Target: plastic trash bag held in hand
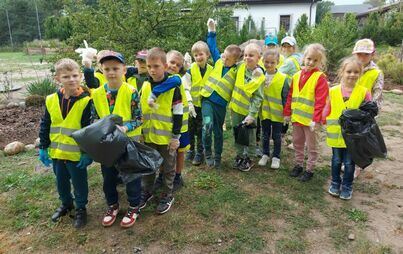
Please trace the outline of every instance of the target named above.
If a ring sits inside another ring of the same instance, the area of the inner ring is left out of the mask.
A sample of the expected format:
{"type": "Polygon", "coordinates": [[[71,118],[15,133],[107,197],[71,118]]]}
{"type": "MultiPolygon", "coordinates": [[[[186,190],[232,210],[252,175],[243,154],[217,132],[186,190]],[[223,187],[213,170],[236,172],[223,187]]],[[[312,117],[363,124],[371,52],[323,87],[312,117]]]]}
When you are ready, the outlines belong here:
{"type": "Polygon", "coordinates": [[[85,48],[77,48],[75,51],[75,52],[80,54],[80,56],[82,59],[82,64],[84,65],[87,63],[91,64],[93,62],[91,61],[95,59],[97,53],[97,49],[89,47],[88,48],[88,44],[86,40],[84,40],[84,42],[85,48]]]}
{"type": "Polygon", "coordinates": [[[339,120],[343,137],[346,144],[347,149],[352,156],[353,161],[360,167],[364,169],[371,164],[374,158],[385,158],[387,155],[387,149],[382,135],[374,117],[378,114],[378,109],[375,102],[364,102],[359,109],[350,109],[344,110],[339,120]]]}
{"type": "Polygon", "coordinates": [[[73,132],[72,136],[79,146],[81,150],[88,154],[89,157],[98,162],[108,167],[112,167],[126,151],[126,144],[130,141],[129,137],[115,126],[123,124],[122,118],[117,115],[111,114],[84,128],[77,131],[73,132]]]}

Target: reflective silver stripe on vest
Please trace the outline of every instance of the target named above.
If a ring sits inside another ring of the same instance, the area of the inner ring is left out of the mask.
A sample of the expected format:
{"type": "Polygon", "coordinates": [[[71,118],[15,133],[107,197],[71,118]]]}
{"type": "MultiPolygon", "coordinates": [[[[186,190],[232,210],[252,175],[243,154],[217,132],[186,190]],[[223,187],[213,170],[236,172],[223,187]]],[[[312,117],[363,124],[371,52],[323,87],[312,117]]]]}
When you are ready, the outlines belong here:
{"type": "Polygon", "coordinates": [[[188,120],[183,120],[182,123],[182,125],[188,125],[188,120]]]}
{"type": "Polygon", "coordinates": [[[279,110],[270,108],[267,106],[263,106],[262,108],[264,111],[280,117],[283,117],[283,112],[279,110]]]}
{"type": "Polygon", "coordinates": [[[267,101],[282,105],[282,100],[271,96],[267,96],[266,94],[265,99],[266,101],[267,99],[267,101]]]}
{"type": "Polygon", "coordinates": [[[309,118],[311,119],[313,115],[313,114],[297,109],[293,109],[292,113],[303,117],[309,118]]]}
{"type": "Polygon", "coordinates": [[[339,122],[339,120],[326,120],[326,125],[330,126],[331,125],[340,125],[339,122]]]}
{"type": "Polygon", "coordinates": [[[200,97],[195,97],[197,98],[192,98],[193,100],[193,104],[196,104],[200,102],[200,97]]]}
{"type": "Polygon", "coordinates": [[[172,132],[164,130],[162,130],[156,129],[152,127],[150,128],[143,128],[142,130],[144,134],[149,134],[150,132],[157,135],[168,137],[172,137],[172,132]]]}
{"type": "Polygon", "coordinates": [[[172,123],[172,119],[171,117],[158,114],[152,114],[152,116],[151,118],[151,114],[144,114],[143,116],[144,120],[155,120],[168,123],[172,123]]]}
{"type": "Polygon", "coordinates": [[[183,110],[184,113],[188,113],[189,111],[189,107],[187,106],[186,105],[183,109],[183,110]]]}
{"type": "Polygon", "coordinates": [[[227,82],[232,83],[236,80],[229,75],[225,74],[223,78],[227,81],[227,82]]]}
{"type": "Polygon", "coordinates": [[[232,102],[238,106],[248,111],[249,111],[249,105],[247,105],[239,101],[233,97],[232,98],[232,102]]]}
{"type": "Polygon", "coordinates": [[[50,134],[59,134],[59,133],[67,136],[71,136],[71,134],[75,131],[79,129],[73,129],[62,127],[51,127],[50,130],[50,134]]]}
{"type": "Polygon", "coordinates": [[[292,102],[297,102],[313,107],[314,105],[314,101],[311,101],[304,98],[296,97],[292,97],[292,102]]]}
{"type": "MultiPolygon", "coordinates": [[[[206,85],[205,84],[204,88],[207,92],[212,93],[214,91],[210,86],[206,85]]],[[[210,77],[209,78],[210,80],[210,77]]]]}
{"type": "Polygon", "coordinates": [[[238,93],[247,100],[249,100],[249,98],[244,91],[239,88],[235,86],[234,91],[238,93]]]}
{"type": "Polygon", "coordinates": [[[66,144],[54,142],[52,141],[50,145],[50,148],[56,149],[69,152],[80,152],[80,150],[79,146],[75,145],[66,144]]]}
{"type": "MultiPolygon", "coordinates": [[[[229,95],[233,92],[221,82],[218,80],[212,77],[210,77],[209,76],[208,81],[216,85],[226,92],[229,95]]],[[[229,82],[233,82],[235,80],[230,77],[226,75],[225,74],[224,79],[225,79],[229,82]]],[[[210,88],[212,90],[205,89],[212,92],[214,91],[210,88]]]]}
{"type": "Polygon", "coordinates": [[[341,135],[338,133],[331,133],[327,132],[327,138],[332,139],[338,139],[341,135]]]}

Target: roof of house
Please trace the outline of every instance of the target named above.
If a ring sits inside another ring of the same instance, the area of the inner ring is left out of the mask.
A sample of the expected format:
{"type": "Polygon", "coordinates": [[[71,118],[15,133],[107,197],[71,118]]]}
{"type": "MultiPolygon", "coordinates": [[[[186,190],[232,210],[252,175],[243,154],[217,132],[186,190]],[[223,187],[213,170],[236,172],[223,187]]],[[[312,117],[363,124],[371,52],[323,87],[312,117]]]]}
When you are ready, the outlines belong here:
{"type": "Polygon", "coordinates": [[[372,8],[372,5],[368,4],[357,4],[355,5],[336,5],[332,6],[330,12],[333,14],[340,13],[344,14],[345,13],[361,13],[366,11],[372,8]]]}
{"type": "Polygon", "coordinates": [[[239,4],[280,4],[299,3],[311,3],[312,1],[316,2],[323,1],[321,0],[220,0],[219,3],[219,5],[231,4],[241,3],[239,4]]]}
{"type": "Polygon", "coordinates": [[[369,15],[369,14],[374,12],[383,13],[387,12],[394,8],[399,8],[399,6],[402,7],[401,4],[402,4],[399,0],[399,2],[387,4],[382,6],[377,7],[369,9],[357,14],[357,17],[364,17],[369,15]]]}

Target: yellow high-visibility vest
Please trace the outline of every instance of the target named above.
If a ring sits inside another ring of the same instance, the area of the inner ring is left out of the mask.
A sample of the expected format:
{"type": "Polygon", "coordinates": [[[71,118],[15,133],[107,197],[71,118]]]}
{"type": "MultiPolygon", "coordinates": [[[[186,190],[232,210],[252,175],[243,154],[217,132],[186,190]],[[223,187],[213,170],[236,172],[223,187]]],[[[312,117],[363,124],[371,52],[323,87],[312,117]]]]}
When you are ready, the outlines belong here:
{"type": "Polygon", "coordinates": [[[150,108],[147,102],[148,98],[152,91],[150,82],[146,80],[143,84],[142,89],[141,104],[143,115],[144,121],[142,126],[142,130],[144,137],[145,143],[152,143],[160,145],[167,145],[172,137],[173,120],[172,109],[172,102],[174,94],[175,89],[171,89],[168,91],[161,94],[157,97],[156,102],[159,106],[158,108],[154,109],[150,108]]]}
{"type": "Polygon", "coordinates": [[[314,72],[307,81],[301,91],[299,89],[299,83],[301,74],[301,70],[293,76],[293,88],[291,108],[292,109],[291,120],[293,122],[297,122],[304,125],[308,126],[313,118],[315,98],[315,89],[319,78],[323,73],[319,71],[314,72]]]}
{"type": "Polygon", "coordinates": [[[230,68],[226,74],[222,78],[222,74],[223,66],[222,59],[219,59],[215,64],[214,68],[210,74],[207,81],[201,91],[201,96],[208,98],[214,91],[216,92],[223,98],[228,102],[230,101],[232,94],[236,77],[237,69],[238,68],[234,67],[230,68]]]}
{"type": "Polygon", "coordinates": [[[262,120],[269,119],[275,122],[283,122],[283,113],[282,94],[282,90],[284,86],[284,83],[287,77],[286,75],[282,73],[277,71],[268,87],[264,87],[264,99],[262,105],[262,120]]]}
{"type": "Polygon", "coordinates": [[[377,79],[381,72],[381,70],[377,69],[371,69],[367,71],[358,79],[357,84],[364,87],[368,89],[368,90],[372,95],[372,89],[377,79]]]}
{"type": "Polygon", "coordinates": [[[348,109],[358,109],[361,104],[365,99],[367,88],[357,85],[354,88],[349,99],[344,102],[341,90],[341,84],[333,87],[329,90],[329,94],[331,111],[326,120],[327,128],[327,136],[326,140],[327,144],[331,147],[340,148],[345,148],[346,146],[343,136],[342,137],[341,127],[339,123],[339,119],[342,114],[343,110],[348,109]]]}
{"type": "Polygon", "coordinates": [[[75,141],[71,136],[73,132],[82,128],[81,123],[83,112],[91,99],[88,95],[76,101],[71,109],[64,120],[62,114],[60,107],[59,96],[55,93],[46,97],[46,107],[50,115],[51,120],[50,133],[49,137],[51,142],[49,149],[49,156],[53,159],[75,161],[79,161],[81,156],[81,152],[79,147],[75,141]]]}
{"type": "Polygon", "coordinates": [[[207,64],[205,73],[203,77],[201,76],[200,67],[196,64],[198,63],[193,63],[191,66],[190,70],[191,78],[191,91],[190,91],[192,98],[193,104],[194,106],[201,107],[201,91],[204,86],[206,83],[211,72],[212,72],[213,68],[211,65],[207,64]]]}
{"type": "Polygon", "coordinates": [[[263,73],[257,78],[253,78],[250,82],[246,83],[245,82],[246,63],[243,63],[239,66],[234,88],[229,106],[230,109],[239,114],[244,115],[248,115],[249,111],[250,101],[253,93],[260,88],[260,86],[265,82],[265,77],[263,73]]]}
{"type": "MultiPolygon", "coordinates": [[[[126,83],[124,83],[119,87],[113,111],[114,112],[110,112],[108,101],[106,96],[106,92],[104,86],[101,86],[93,91],[92,96],[95,108],[97,113],[100,118],[103,118],[111,114],[115,114],[121,116],[124,124],[132,120],[132,113],[131,109],[132,95],[135,88],[130,85],[126,83]]],[[[138,126],[132,131],[125,133],[130,137],[139,137],[141,134],[141,126],[138,126]]]]}

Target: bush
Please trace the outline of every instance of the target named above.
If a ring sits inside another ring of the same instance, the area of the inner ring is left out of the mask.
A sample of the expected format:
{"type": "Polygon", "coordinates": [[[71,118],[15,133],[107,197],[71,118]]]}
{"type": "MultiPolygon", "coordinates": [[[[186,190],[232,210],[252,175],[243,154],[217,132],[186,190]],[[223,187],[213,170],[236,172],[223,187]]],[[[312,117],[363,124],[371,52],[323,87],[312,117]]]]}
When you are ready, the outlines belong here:
{"type": "Polygon", "coordinates": [[[39,95],[45,97],[57,91],[57,87],[53,82],[51,78],[48,77],[42,80],[37,80],[32,82],[27,85],[26,89],[29,95],[39,95]]]}
{"type": "Polygon", "coordinates": [[[299,20],[298,21],[294,31],[294,37],[296,38],[298,46],[302,48],[304,46],[311,41],[312,30],[310,26],[308,24],[308,18],[306,14],[303,14],[299,20]]]}
{"type": "Polygon", "coordinates": [[[377,63],[378,65],[382,70],[383,71],[386,78],[390,78],[395,82],[400,85],[403,85],[403,63],[399,61],[397,57],[394,55],[392,50],[389,50],[387,53],[380,55],[379,59],[377,63]]]}
{"type": "Polygon", "coordinates": [[[36,95],[31,95],[25,98],[25,104],[27,107],[36,106],[40,106],[45,105],[45,98],[44,96],[36,95]]]}
{"type": "Polygon", "coordinates": [[[42,48],[40,47],[47,48],[61,48],[66,47],[66,43],[62,42],[57,39],[53,39],[49,40],[36,40],[29,42],[25,42],[24,44],[24,48],[42,48]]]}

